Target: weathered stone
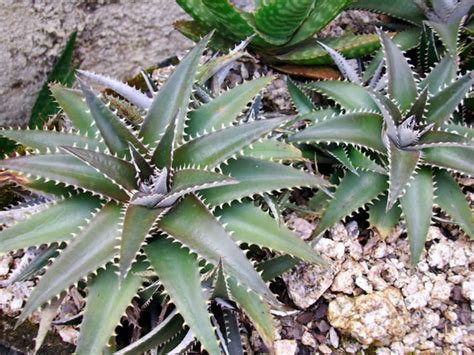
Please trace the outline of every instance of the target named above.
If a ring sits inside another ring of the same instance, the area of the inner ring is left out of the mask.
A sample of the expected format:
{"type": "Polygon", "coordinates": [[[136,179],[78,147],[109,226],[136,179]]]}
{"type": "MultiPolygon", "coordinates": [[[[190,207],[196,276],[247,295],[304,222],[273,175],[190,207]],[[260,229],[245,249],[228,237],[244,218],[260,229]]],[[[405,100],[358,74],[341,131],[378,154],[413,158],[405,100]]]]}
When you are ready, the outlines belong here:
{"type": "Polygon", "coordinates": [[[341,269],[334,279],[331,289],[334,292],[343,292],[347,294],[352,294],[354,290],[356,277],[357,278],[361,277],[363,273],[363,269],[359,263],[351,259],[348,259],[342,264],[341,269]]]}
{"type": "Polygon", "coordinates": [[[331,285],[335,276],[338,271],[339,267],[336,263],[332,264],[326,268],[313,264],[300,263],[293,271],[283,275],[283,278],[287,286],[289,296],[298,307],[305,309],[314,304],[331,285]]]}
{"type": "Polygon", "coordinates": [[[474,301],[474,273],[471,273],[467,279],[462,283],[461,290],[463,296],[471,301],[474,301]]]}
{"type": "Polygon", "coordinates": [[[74,31],[78,32],[76,56],[82,63],[81,67],[123,79],[139,72],[140,67],[147,67],[190,46],[190,41],[173,29],[173,22],[186,16],[182,10],[171,0],[128,1],[122,0],[85,0],[67,1],[49,0],[35,1],[1,0],[0,5],[0,32],[4,34],[0,40],[0,108],[0,126],[25,123],[38,92],[52,66],[65,44],[68,36],[74,31]]]}
{"type": "Polygon", "coordinates": [[[391,287],[381,292],[376,292],[372,294],[355,297],[339,296],[329,304],[328,314],[328,318],[332,326],[345,333],[350,335],[365,345],[375,344],[376,345],[388,345],[391,341],[402,338],[406,333],[407,311],[402,296],[398,289],[391,287]]]}
{"type": "Polygon", "coordinates": [[[275,353],[277,355],[292,355],[296,354],[298,346],[297,347],[297,342],[294,340],[279,340],[274,343],[274,347],[275,353]]]}

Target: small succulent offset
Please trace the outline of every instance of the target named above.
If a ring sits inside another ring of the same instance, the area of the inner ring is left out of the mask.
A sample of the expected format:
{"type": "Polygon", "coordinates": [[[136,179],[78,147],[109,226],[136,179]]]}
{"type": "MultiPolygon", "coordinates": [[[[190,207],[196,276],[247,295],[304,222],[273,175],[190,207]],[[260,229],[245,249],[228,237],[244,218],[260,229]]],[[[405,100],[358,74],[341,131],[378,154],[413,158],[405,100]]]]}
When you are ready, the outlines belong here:
{"type": "Polygon", "coordinates": [[[165,84],[150,97],[133,88],[109,78],[88,72],[80,72],[82,93],[56,84],[51,86],[52,93],[73,125],[73,131],[3,130],[1,135],[28,147],[29,154],[0,161],[1,168],[22,173],[37,180],[27,180],[26,187],[62,196],[48,208],[0,232],[0,251],[4,252],[47,244],[62,243],[59,254],[46,269],[23,309],[18,322],[24,321],[32,312],[51,301],[46,310],[59,306],[61,294],[74,284],[86,289],[87,297],[76,354],[98,354],[103,352],[131,301],[136,295],[161,294],[165,303],[168,295],[175,307],[160,324],[130,346],[117,352],[123,354],[136,353],[157,348],[170,350],[190,345],[194,336],[211,355],[232,347],[234,353],[242,353],[235,304],[239,305],[253,322],[267,345],[272,347],[273,333],[270,310],[282,307],[238,244],[256,245],[312,262],[321,262],[320,258],[307,244],[253,203],[254,196],[277,190],[302,186],[327,188],[328,182],[320,177],[273,160],[290,160],[295,158],[295,148],[274,138],[264,138],[275,129],[287,123],[288,118],[259,119],[241,118],[240,113],[258,92],[271,81],[271,76],[241,84],[206,103],[195,101],[194,81],[200,58],[209,38],[207,36],[184,58],[165,84]],[[85,83],[85,79],[94,80],[114,90],[144,114],[143,122],[136,130],[119,116],[85,83]],[[208,308],[211,301],[222,305],[225,323],[224,330],[208,308]]]}
{"type": "Polygon", "coordinates": [[[327,202],[315,234],[319,235],[334,223],[372,202],[375,203],[369,209],[369,220],[384,236],[397,224],[402,213],[410,243],[412,264],[416,265],[421,255],[432,218],[433,205],[438,205],[470,238],[474,237],[474,221],[472,212],[462,190],[456,181],[456,174],[474,176],[474,129],[451,122],[452,116],[468,93],[474,81],[473,72],[457,77],[457,59],[448,54],[422,79],[418,80],[402,52],[386,34],[380,33],[386,67],[379,66],[376,75],[367,83],[363,82],[359,74],[341,55],[330,48],[326,48],[348,81],[322,81],[305,84],[306,89],[313,90],[335,101],[344,111],[322,119],[319,111],[310,112],[308,108],[310,101],[296,85],[290,84],[289,88],[300,111],[308,112],[302,118],[314,121],[313,125],[289,137],[291,142],[337,143],[337,147],[328,146],[328,151],[347,171],[337,187],[333,198],[327,202]]]}
{"type": "MultiPolygon", "coordinates": [[[[263,0],[255,2],[255,11],[244,11],[239,9],[228,0],[177,0],[177,2],[187,13],[193,17],[194,21],[181,21],[176,23],[176,28],[194,41],[215,28],[218,34],[216,45],[220,44],[223,49],[229,48],[233,44],[254,35],[249,47],[267,62],[279,64],[285,63],[295,65],[319,65],[332,64],[330,58],[325,51],[315,44],[313,36],[324,28],[350,4],[352,0],[263,0]]],[[[371,53],[380,46],[376,35],[352,35],[323,39],[324,43],[340,51],[347,57],[358,57],[371,53]]]]}

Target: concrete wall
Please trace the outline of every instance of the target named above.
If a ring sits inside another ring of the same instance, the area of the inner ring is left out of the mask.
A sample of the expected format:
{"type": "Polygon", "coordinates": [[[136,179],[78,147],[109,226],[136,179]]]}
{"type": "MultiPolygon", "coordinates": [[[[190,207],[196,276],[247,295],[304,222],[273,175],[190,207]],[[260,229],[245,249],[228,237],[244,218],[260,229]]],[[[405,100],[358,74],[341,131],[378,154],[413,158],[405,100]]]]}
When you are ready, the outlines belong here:
{"type": "Polygon", "coordinates": [[[22,124],[26,122],[37,93],[53,63],[65,44],[70,33],[77,29],[78,33],[76,56],[82,63],[81,68],[111,75],[122,79],[136,73],[140,67],[146,67],[179,51],[190,47],[191,43],[173,29],[173,22],[186,16],[173,0],[0,0],[0,125],[22,124]]]}

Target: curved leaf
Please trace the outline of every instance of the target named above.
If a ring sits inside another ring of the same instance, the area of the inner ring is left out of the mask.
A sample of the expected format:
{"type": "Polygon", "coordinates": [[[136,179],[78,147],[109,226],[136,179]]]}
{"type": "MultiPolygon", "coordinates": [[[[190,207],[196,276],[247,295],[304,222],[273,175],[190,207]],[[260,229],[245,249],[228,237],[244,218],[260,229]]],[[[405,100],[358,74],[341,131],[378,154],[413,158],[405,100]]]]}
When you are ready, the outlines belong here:
{"type": "Polygon", "coordinates": [[[111,89],[126,99],[131,103],[142,109],[149,109],[152,100],[145,94],[131,86],[120,81],[113,79],[109,77],[98,74],[92,72],[81,70],[77,70],[77,73],[81,76],[87,78],[96,82],[100,85],[104,86],[111,89]]]}
{"type": "Polygon", "coordinates": [[[79,134],[94,138],[100,132],[94,124],[94,120],[83,97],[81,91],[70,89],[59,84],[51,84],[50,89],[52,94],[66,114],[68,118],[72,121],[73,126],[78,130],[79,134]]]}
{"type": "Polygon", "coordinates": [[[409,183],[410,179],[415,175],[415,171],[419,163],[421,154],[419,151],[409,150],[404,150],[397,148],[395,144],[390,141],[389,154],[389,185],[390,183],[386,211],[390,210],[394,205],[398,198],[402,196],[409,183]]]}
{"type": "Polygon", "coordinates": [[[315,186],[323,189],[331,184],[319,176],[310,174],[291,167],[268,161],[242,157],[231,161],[226,165],[222,166],[223,173],[229,175],[238,180],[238,184],[209,189],[200,193],[206,202],[215,206],[258,194],[280,189],[304,186],[315,186]]]}
{"type": "Polygon", "coordinates": [[[250,36],[255,32],[243,16],[241,12],[237,9],[227,0],[201,0],[206,7],[208,12],[212,13],[214,21],[218,24],[217,30],[223,29],[230,37],[237,40],[241,40],[250,36]]]}
{"type": "Polygon", "coordinates": [[[359,85],[353,83],[342,81],[320,81],[307,84],[305,87],[315,91],[333,100],[344,108],[350,110],[374,110],[378,111],[378,107],[367,90],[367,89],[359,85]]]}
{"type": "Polygon", "coordinates": [[[100,207],[100,199],[88,195],[83,196],[75,196],[65,199],[38,213],[31,216],[25,220],[0,231],[0,253],[5,253],[9,251],[27,248],[33,246],[39,246],[43,244],[49,244],[68,240],[72,238],[72,234],[78,232],[80,226],[84,225],[86,219],[90,217],[92,213],[95,209],[100,207]]]}
{"type": "Polygon", "coordinates": [[[185,198],[166,215],[162,218],[159,224],[159,228],[191,249],[212,264],[217,265],[222,261],[226,272],[235,277],[242,283],[254,290],[260,295],[276,305],[279,304],[259,275],[253,268],[251,264],[242,252],[215,218],[209,211],[196,197],[190,195],[185,198]],[[188,223],[182,223],[183,217],[188,223]]]}
{"type": "Polygon", "coordinates": [[[271,119],[254,121],[220,130],[190,141],[176,149],[173,164],[178,167],[192,164],[202,167],[214,167],[230,158],[241,151],[244,148],[260,138],[269,132],[283,124],[288,119],[285,117],[271,119]]]}
{"type": "Polygon", "coordinates": [[[152,149],[156,147],[157,143],[172,120],[176,118],[177,122],[176,125],[177,141],[179,142],[182,138],[184,127],[184,123],[193,86],[197,68],[201,55],[209,40],[210,36],[206,36],[199,44],[192,49],[180,63],[154,98],[151,106],[148,111],[140,130],[139,134],[145,144],[149,145],[152,149]]]}
{"type": "Polygon", "coordinates": [[[104,150],[105,148],[104,144],[95,139],[82,136],[77,134],[51,131],[41,130],[26,130],[12,129],[10,130],[0,130],[0,135],[24,145],[30,148],[39,150],[40,153],[44,153],[54,151],[62,145],[77,146],[88,149],[95,150],[97,149],[104,150]]]}
{"type": "Polygon", "coordinates": [[[142,263],[133,268],[135,269],[120,283],[117,273],[116,265],[108,264],[105,269],[99,270],[97,274],[88,284],[88,294],[86,300],[86,304],[80,329],[80,333],[76,350],[76,355],[87,354],[102,354],[106,348],[109,340],[129,305],[141,286],[143,280],[133,272],[143,271],[146,266],[142,263]]]}
{"type": "Polygon", "coordinates": [[[120,238],[120,262],[119,266],[120,276],[120,280],[123,280],[129,271],[141,247],[157,219],[166,211],[160,208],[147,208],[139,205],[129,204],[127,207],[123,221],[122,232],[120,238]]]}
{"type": "Polygon", "coordinates": [[[464,147],[448,147],[426,148],[422,150],[423,154],[423,162],[426,164],[435,166],[469,175],[470,176],[474,176],[474,147],[470,146],[464,147]]]}
{"type": "Polygon", "coordinates": [[[24,156],[0,161],[0,167],[9,169],[64,183],[68,185],[72,185],[121,201],[128,201],[128,194],[115,184],[91,167],[90,167],[76,158],[68,154],[53,154],[51,155],[38,155],[24,156]]]}
{"type": "Polygon", "coordinates": [[[293,45],[301,42],[311,37],[323,28],[337,16],[350,2],[349,0],[329,0],[324,1],[316,1],[314,8],[292,38],[288,45],[293,45]]]}
{"type": "Polygon", "coordinates": [[[379,200],[374,202],[368,209],[369,217],[369,222],[372,227],[375,227],[382,238],[387,238],[400,221],[401,211],[400,207],[398,205],[394,205],[389,211],[386,211],[387,199],[386,195],[379,200]]]}
{"type": "Polygon", "coordinates": [[[95,94],[84,82],[80,81],[80,85],[95,123],[100,132],[102,138],[109,149],[113,154],[117,154],[122,157],[126,157],[130,158],[129,144],[133,144],[140,152],[145,153],[148,151],[138,139],[127,127],[118,116],[115,115],[95,94]]]}
{"type": "Polygon", "coordinates": [[[466,198],[457,182],[447,171],[437,170],[434,176],[436,184],[435,201],[441,208],[445,212],[449,215],[454,222],[459,224],[460,228],[471,238],[474,238],[474,216],[470,206],[466,199],[466,198]]]}
{"type": "Polygon", "coordinates": [[[451,84],[455,80],[458,67],[457,61],[454,57],[449,55],[445,55],[436,65],[430,72],[420,83],[419,88],[422,90],[428,88],[429,95],[433,95],[437,93],[441,90],[447,85],[451,84]]]}
{"type": "Polygon", "coordinates": [[[326,142],[330,143],[334,142],[338,143],[358,145],[381,152],[385,152],[385,147],[382,141],[381,136],[383,121],[380,114],[372,113],[356,112],[358,113],[349,113],[326,119],[315,123],[311,126],[287,138],[291,142],[326,142]]]}
{"type": "Polygon", "coordinates": [[[401,112],[409,109],[415,101],[417,96],[417,88],[414,76],[411,68],[403,54],[397,46],[385,33],[381,31],[380,34],[387,67],[388,81],[388,93],[390,97],[398,103],[401,112]]]}
{"type": "MultiPolygon", "coordinates": [[[[320,39],[321,42],[340,53],[346,58],[350,59],[368,55],[380,48],[380,43],[377,36],[373,34],[361,34],[359,35],[346,35],[338,37],[320,39]]],[[[294,64],[303,65],[332,65],[332,60],[329,54],[318,44],[311,41],[306,44],[302,44],[291,50],[283,54],[275,56],[277,60],[294,64]]]]}
{"type": "Polygon", "coordinates": [[[111,260],[116,253],[115,248],[117,246],[118,228],[117,226],[120,218],[120,205],[115,203],[108,203],[74,239],[70,242],[68,246],[59,256],[48,269],[32,292],[25,305],[19,318],[18,323],[23,322],[32,312],[58,294],[90,273],[101,267],[111,260]]]}
{"type": "Polygon", "coordinates": [[[231,231],[232,238],[237,241],[269,248],[272,250],[288,254],[313,263],[323,263],[322,258],[313,251],[311,247],[298,237],[285,226],[276,224],[274,219],[260,209],[249,202],[239,203],[226,207],[221,210],[216,211],[216,215],[221,216],[220,221],[225,226],[226,230],[231,231]]]}
{"type": "Polygon", "coordinates": [[[184,326],[184,321],[181,315],[174,309],[163,321],[149,332],[138,340],[124,348],[114,353],[114,355],[133,355],[146,352],[147,351],[165,344],[173,338],[184,326]]]}
{"type": "Polygon", "coordinates": [[[230,295],[244,311],[251,320],[266,345],[271,349],[274,341],[273,323],[269,305],[260,299],[259,295],[238,284],[234,278],[230,277],[227,281],[229,287],[230,295]]]}
{"type": "Polygon", "coordinates": [[[385,176],[371,172],[360,172],[359,176],[347,172],[337,187],[334,198],[330,200],[325,210],[322,214],[321,218],[313,233],[314,236],[319,236],[327,229],[340,220],[344,218],[365,205],[374,199],[388,188],[387,178],[385,176]]]}
{"type": "Polygon", "coordinates": [[[359,150],[349,146],[348,155],[353,167],[360,170],[372,171],[381,174],[387,174],[387,171],[385,169],[359,150]]]}
{"type": "Polygon", "coordinates": [[[174,193],[182,191],[194,191],[210,187],[237,183],[237,181],[229,176],[209,171],[197,169],[181,169],[183,170],[178,170],[173,173],[172,186],[170,192],[174,193]]]}
{"type": "Polygon", "coordinates": [[[121,186],[129,191],[135,190],[138,188],[135,168],[132,163],[129,162],[104,153],[90,151],[85,149],[63,146],[62,148],[72,155],[106,176],[113,182],[121,186]]]}
{"type": "Polygon", "coordinates": [[[301,88],[297,85],[289,78],[287,80],[287,88],[291,99],[294,106],[296,110],[299,114],[306,114],[316,110],[316,109],[310,98],[305,94],[301,88]]]}
{"type": "Polygon", "coordinates": [[[255,13],[254,18],[255,24],[257,29],[266,40],[271,43],[277,45],[281,45],[288,41],[292,35],[306,19],[308,15],[314,6],[315,0],[276,0],[271,2],[261,2],[255,13]]]}
{"type": "Polygon", "coordinates": [[[419,25],[426,19],[423,13],[413,0],[400,0],[396,2],[386,2],[378,0],[355,0],[351,5],[352,8],[370,11],[387,15],[419,25]]]}
{"type": "Polygon", "coordinates": [[[442,147],[453,146],[466,146],[470,144],[474,144],[474,142],[472,138],[462,136],[456,133],[451,133],[451,132],[431,130],[422,135],[415,145],[418,149],[420,147],[424,148],[431,147],[437,147],[444,146],[442,147]]]}
{"type": "Polygon", "coordinates": [[[276,139],[267,139],[255,143],[250,147],[245,148],[242,155],[248,157],[252,157],[257,159],[280,160],[291,161],[295,160],[299,160],[303,158],[301,151],[292,145],[276,139]]]}
{"type": "MultiPolygon", "coordinates": [[[[397,33],[391,40],[403,51],[407,51],[416,47],[420,45],[420,34],[421,32],[419,28],[410,28],[410,29],[397,33]]],[[[369,81],[376,73],[378,68],[380,68],[384,59],[384,55],[382,50],[379,50],[373,57],[372,61],[368,64],[363,76],[363,81],[369,81]]],[[[388,6],[391,6],[391,3],[387,3],[388,6]]],[[[405,0],[410,2],[413,0],[405,0]]],[[[374,0],[378,2],[380,0],[374,0]]]]}
{"type": "Polygon", "coordinates": [[[210,132],[214,129],[219,129],[223,126],[227,126],[235,121],[239,115],[254,96],[258,94],[260,90],[269,84],[275,78],[272,76],[267,76],[241,84],[227,91],[208,103],[202,105],[194,111],[190,112],[189,117],[188,127],[185,131],[191,136],[202,135],[203,133],[210,132]]]}
{"type": "Polygon", "coordinates": [[[210,319],[210,314],[208,313],[206,300],[201,289],[201,280],[199,270],[199,264],[197,258],[186,249],[166,238],[158,238],[144,248],[151,265],[158,275],[167,292],[188,325],[194,335],[201,343],[204,348],[211,354],[220,354],[220,349],[210,319]]]}
{"type": "Polygon", "coordinates": [[[440,91],[430,98],[430,104],[428,107],[426,115],[426,120],[430,123],[434,123],[438,126],[442,124],[449,119],[458,106],[466,96],[470,89],[471,89],[474,82],[474,73],[468,73],[447,87],[440,91]]]}
{"type": "Polygon", "coordinates": [[[406,224],[407,232],[410,244],[411,260],[411,264],[415,267],[418,262],[425,243],[431,221],[433,204],[433,182],[430,168],[422,168],[411,183],[405,194],[400,200],[403,213],[406,224]]]}

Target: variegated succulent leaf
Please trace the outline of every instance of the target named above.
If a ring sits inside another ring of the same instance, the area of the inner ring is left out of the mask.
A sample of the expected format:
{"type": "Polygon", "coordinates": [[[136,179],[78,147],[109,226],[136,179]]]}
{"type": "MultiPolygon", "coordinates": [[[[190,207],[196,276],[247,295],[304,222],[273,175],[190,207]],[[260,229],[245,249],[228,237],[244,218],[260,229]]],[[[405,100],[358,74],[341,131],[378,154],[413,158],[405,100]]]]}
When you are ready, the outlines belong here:
{"type": "MultiPolygon", "coordinates": [[[[237,245],[245,238],[245,242],[292,255],[309,262],[321,262],[317,254],[284,226],[280,226],[258,207],[236,201],[281,190],[305,186],[326,188],[330,185],[322,176],[306,172],[277,161],[302,159],[295,147],[267,137],[271,132],[289,121],[288,117],[251,119],[248,123],[240,119],[249,102],[272,78],[263,78],[229,90],[220,97],[198,106],[187,104],[193,89],[199,60],[207,42],[207,38],[186,56],[159,91],[154,93],[141,124],[130,126],[126,118],[111,109],[105,99],[82,82],[82,93],[55,85],[52,90],[73,126],[72,132],[5,131],[5,136],[29,146],[27,155],[0,160],[0,168],[24,173],[27,188],[35,178],[57,185],[65,197],[34,216],[0,232],[0,250],[22,249],[43,244],[66,243],[39,281],[20,317],[20,321],[70,287],[85,282],[88,289],[88,298],[77,353],[95,354],[103,351],[132,299],[151,276],[143,277],[144,269],[151,267],[153,281],[162,283],[181,316],[168,320],[171,328],[159,326],[131,349],[140,349],[152,344],[165,344],[181,332],[184,321],[209,354],[221,352],[207,306],[208,296],[201,291],[201,265],[217,266],[219,262],[230,279],[233,298],[257,324],[257,328],[268,345],[273,341],[269,309],[282,307],[252,263],[237,245]],[[238,217],[261,216],[268,228],[262,228],[254,217],[243,224],[238,224],[238,217]],[[217,212],[216,206],[226,204],[223,214],[217,212]],[[106,310],[105,318],[92,307],[106,310]],[[229,227],[221,224],[220,219],[228,220],[229,227]],[[234,230],[242,239],[230,236],[234,230]],[[192,127],[193,136],[184,130],[192,127]],[[230,115],[218,115],[217,109],[230,115]],[[113,298],[103,296],[113,291],[113,298]]],[[[81,74],[110,87],[142,108],[146,97],[115,81],[95,74],[81,74]]]]}
{"type": "MultiPolygon", "coordinates": [[[[252,37],[249,46],[250,50],[262,55],[262,59],[272,63],[287,63],[302,68],[300,64],[308,64],[325,65],[330,64],[330,55],[315,42],[312,38],[342,12],[352,2],[348,0],[281,0],[263,1],[257,4],[253,11],[244,11],[239,9],[230,0],[177,0],[177,2],[195,21],[183,23],[177,22],[176,27],[190,39],[195,40],[215,28],[219,35],[219,42],[215,42],[216,47],[222,47],[222,43],[236,43],[242,41],[246,38],[252,37]]],[[[362,35],[350,35],[331,39],[326,43],[326,39],[320,40],[333,47],[334,45],[346,55],[352,57],[367,55],[380,47],[376,35],[362,35]]],[[[312,74],[306,73],[308,77],[312,74]]]]}

